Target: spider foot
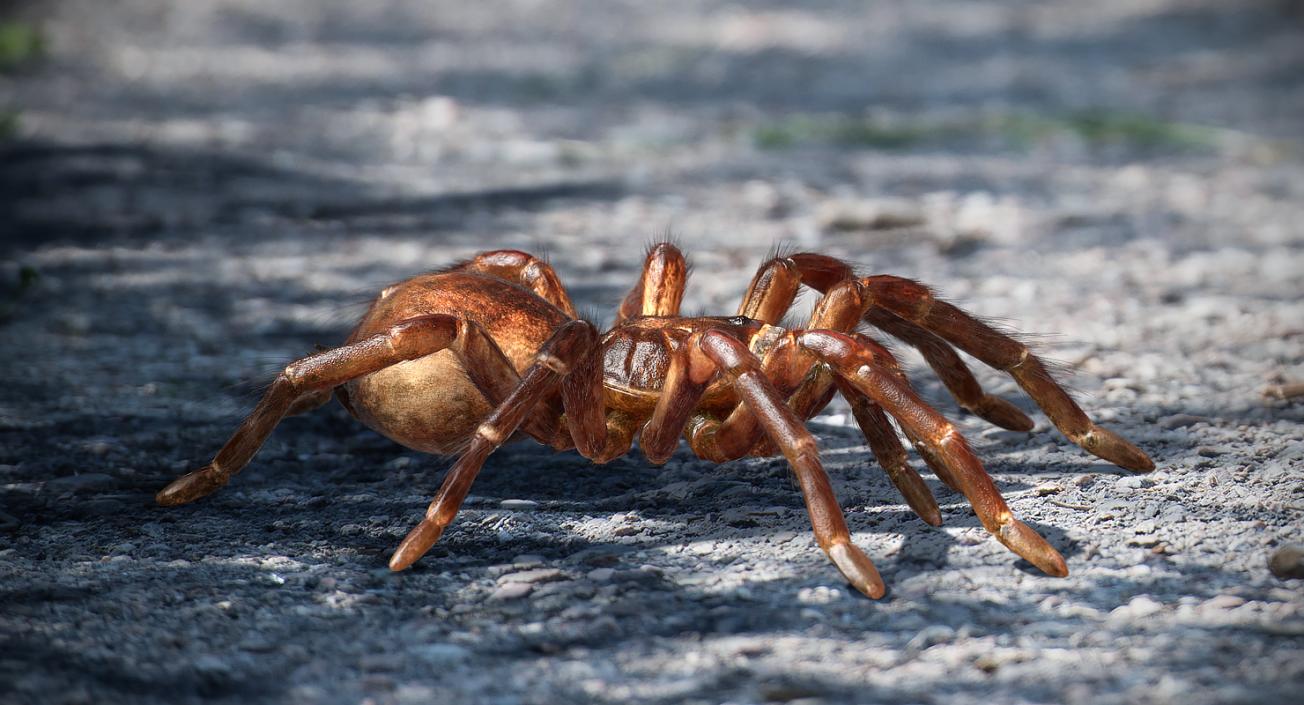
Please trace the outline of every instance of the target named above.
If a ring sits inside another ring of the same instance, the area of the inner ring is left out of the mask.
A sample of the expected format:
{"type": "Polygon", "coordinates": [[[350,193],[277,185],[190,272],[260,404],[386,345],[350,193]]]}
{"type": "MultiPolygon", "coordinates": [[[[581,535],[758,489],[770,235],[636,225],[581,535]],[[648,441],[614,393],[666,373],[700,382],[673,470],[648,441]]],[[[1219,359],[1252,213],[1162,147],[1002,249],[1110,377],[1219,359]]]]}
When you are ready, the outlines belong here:
{"type": "Polygon", "coordinates": [[[983,396],[979,402],[971,409],[972,413],[1004,429],[1024,432],[1031,431],[1035,425],[1032,419],[1025,414],[1014,404],[1000,397],[988,394],[983,396]]]}
{"type": "Polygon", "coordinates": [[[422,520],[407,536],[395,551],[388,564],[391,571],[401,571],[407,569],[429,550],[440,538],[446,526],[437,523],[427,518],[422,520]]]}
{"type": "Polygon", "coordinates": [[[1063,558],[1046,540],[1030,527],[1013,517],[1008,517],[995,534],[996,538],[1009,549],[1028,561],[1048,575],[1055,577],[1067,577],[1069,570],[1063,558]]]}
{"type": "Polygon", "coordinates": [[[177,506],[195,501],[214,492],[227,484],[229,477],[214,464],[210,464],[191,472],[175,480],[157,493],[155,499],[158,504],[164,506],[177,506]]]}
{"type": "Polygon", "coordinates": [[[1143,451],[1119,435],[1095,424],[1078,438],[1073,439],[1083,448],[1089,452],[1122,468],[1136,472],[1149,472],[1155,469],[1154,461],[1143,451]]]}
{"type": "Polygon", "coordinates": [[[869,558],[855,545],[848,543],[835,543],[825,551],[846,579],[858,590],[872,599],[878,599],[884,596],[886,589],[882,578],[869,558]]]}

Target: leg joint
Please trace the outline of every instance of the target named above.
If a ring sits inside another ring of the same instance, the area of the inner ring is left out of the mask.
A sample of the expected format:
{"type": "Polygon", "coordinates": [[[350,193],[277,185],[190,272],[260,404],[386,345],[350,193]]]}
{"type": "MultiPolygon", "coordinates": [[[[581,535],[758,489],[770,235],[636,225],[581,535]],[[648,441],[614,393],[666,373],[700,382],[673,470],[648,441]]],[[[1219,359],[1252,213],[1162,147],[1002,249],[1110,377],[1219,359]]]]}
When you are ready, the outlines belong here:
{"type": "Polygon", "coordinates": [[[279,386],[296,393],[300,392],[304,381],[303,368],[301,362],[295,362],[285,367],[273,382],[273,387],[279,386]]]}
{"type": "Polygon", "coordinates": [[[541,353],[536,358],[536,363],[562,376],[569,374],[570,370],[570,366],[557,356],[550,353],[541,353]]]}
{"type": "Polygon", "coordinates": [[[499,446],[503,444],[505,440],[503,433],[494,425],[486,422],[481,424],[476,430],[475,435],[480,438],[495,446],[499,446]]]}
{"type": "Polygon", "coordinates": [[[1004,369],[1008,372],[1013,372],[1028,362],[1031,357],[1031,351],[1026,345],[1019,344],[1018,360],[1004,369]]]}

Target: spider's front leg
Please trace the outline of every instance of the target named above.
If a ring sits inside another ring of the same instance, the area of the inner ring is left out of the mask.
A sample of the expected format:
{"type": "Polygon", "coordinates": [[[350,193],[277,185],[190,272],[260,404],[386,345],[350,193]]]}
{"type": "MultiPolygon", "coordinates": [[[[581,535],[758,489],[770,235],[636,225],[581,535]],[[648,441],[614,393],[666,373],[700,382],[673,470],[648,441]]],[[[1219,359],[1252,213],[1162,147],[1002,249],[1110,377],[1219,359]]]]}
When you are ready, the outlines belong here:
{"type": "Polygon", "coordinates": [[[886,593],[883,581],[870,559],[853,543],[830,482],[822,466],[815,440],[762,372],[761,363],[742,343],[719,331],[707,331],[688,354],[704,356],[727,377],[743,402],[759,421],[768,436],[786,457],[802,491],[817,542],[850,583],[867,596],[877,599],[886,593]]]}
{"type": "MultiPolygon", "coordinates": [[[[889,312],[874,306],[867,306],[862,312],[864,321],[915,348],[962,408],[1000,427],[1017,431],[1027,431],[1033,428],[1034,422],[1009,401],[985,392],[965,363],[946,341],[916,323],[900,318],[889,312]]],[[[850,265],[834,258],[816,253],[796,253],[787,258],[800,274],[802,283],[823,293],[849,281],[860,283],[850,265]]],[[[807,329],[822,328],[847,332],[852,329],[812,324],[807,329]]]]}
{"type": "Polygon", "coordinates": [[[919,324],[990,366],[1008,373],[1043,410],[1060,431],[1072,441],[1092,454],[1126,469],[1138,472],[1148,472],[1156,467],[1148,455],[1119,435],[1094,423],[1053,378],[1039,358],[1025,345],[948,303],[936,298],[926,286],[910,280],[891,276],[870,276],[862,280],[874,303],[898,317],[919,324]]]}
{"type": "Polygon", "coordinates": [[[627,294],[618,308],[615,325],[639,316],[677,316],[685,292],[689,266],[681,251],[672,243],[663,242],[652,245],[648,250],[639,280],[627,294]]]}
{"type": "MultiPolygon", "coordinates": [[[[940,511],[928,487],[907,461],[904,450],[882,410],[871,399],[851,388],[842,389],[872,453],[911,507],[925,522],[935,525],[941,524],[940,511]]],[[[793,301],[801,281],[802,272],[790,259],[776,258],[762,267],[754,279],[740,310],[745,315],[761,316],[764,321],[777,322],[793,301]]],[[[859,280],[846,278],[823,287],[823,294],[813,309],[806,328],[850,332],[856,328],[866,307],[865,293],[859,280]]],[[[788,407],[801,419],[811,418],[830,401],[833,394],[844,386],[828,365],[804,349],[794,355],[788,355],[785,362],[799,370],[805,370],[805,376],[788,398],[788,407]]],[[[717,431],[715,438],[695,437],[696,447],[708,451],[719,446],[718,439],[728,437],[717,431]]],[[[776,448],[766,437],[751,448],[751,453],[763,456],[773,455],[776,448]]],[[[751,416],[745,406],[740,406],[719,429],[723,431],[733,417],[741,414],[751,416]]],[[[706,419],[693,429],[699,433],[712,428],[713,421],[706,419]]],[[[764,364],[772,363],[768,355],[764,364]]]]}

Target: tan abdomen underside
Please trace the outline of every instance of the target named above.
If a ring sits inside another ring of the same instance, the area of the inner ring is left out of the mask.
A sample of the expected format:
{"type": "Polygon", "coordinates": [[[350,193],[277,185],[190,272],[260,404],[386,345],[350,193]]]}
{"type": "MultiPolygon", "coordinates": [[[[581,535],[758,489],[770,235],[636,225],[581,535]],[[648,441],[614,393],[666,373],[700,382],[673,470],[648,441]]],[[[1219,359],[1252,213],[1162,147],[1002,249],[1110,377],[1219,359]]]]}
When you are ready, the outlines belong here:
{"type": "Polygon", "coordinates": [[[417,360],[408,361],[371,374],[347,385],[350,402],[360,421],[406,447],[430,453],[449,454],[463,447],[477,426],[491,411],[489,404],[467,378],[454,353],[446,350],[417,360]]]}

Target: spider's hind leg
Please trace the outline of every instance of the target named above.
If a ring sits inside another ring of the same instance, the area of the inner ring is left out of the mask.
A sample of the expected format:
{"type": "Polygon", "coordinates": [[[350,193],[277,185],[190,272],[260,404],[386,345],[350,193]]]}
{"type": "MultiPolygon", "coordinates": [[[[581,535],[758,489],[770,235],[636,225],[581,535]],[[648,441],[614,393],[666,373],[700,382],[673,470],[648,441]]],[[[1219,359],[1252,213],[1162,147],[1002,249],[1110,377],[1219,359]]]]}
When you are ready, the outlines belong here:
{"type": "Polygon", "coordinates": [[[221,488],[248,463],[283,417],[296,408],[317,401],[322,393],[353,379],[405,360],[415,359],[448,347],[456,335],[457,319],[450,316],[428,316],[403,322],[392,327],[388,331],[343,347],[316,353],[290,364],[279,374],[259,403],[208,465],[178,478],[157,493],[156,500],[160,505],[171,506],[194,501],[221,488]]]}
{"type": "MultiPolygon", "coordinates": [[[[245,419],[210,463],[175,480],[155,495],[157,503],[170,506],[192,502],[219,489],[247,465],[283,417],[312,410],[329,399],[331,391],[349,381],[407,360],[414,360],[449,348],[459,358],[471,381],[490,403],[498,403],[520,382],[510,362],[479,324],[467,319],[442,314],[414,318],[398,323],[384,332],[339,348],[321,351],[290,364],[279,374],[251,414],[245,419]]],[[[569,439],[558,434],[559,414],[546,409],[527,420],[523,429],[542,443],[569,439]]]]}
{"type": "Polygon", "coordinates": [[[562,382],[576,369],[595,346],[597,335],[591,324],[576,319],[558,328],[535,356],[534,362],[511,391],[476,429],[469,445],[449,470],[436,496],[429,506],[425,516],[411,531],[395,551],[389,563],[390,568],[396,571],[406,569],[432,547],[455,517],[488,456],[510,438],[532,412],[551,395],[555,393],[562,382]]]}
{"type": "Polygon", "coordinates": [[[472,259],[453,266],[449,271],[469,271],[490,275],[522,286],[559,308],[571,318],[578,318],[573,304],[557,273],[547,261],[521,251],[506,249],[480,253],[472,259]]]}

